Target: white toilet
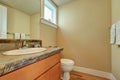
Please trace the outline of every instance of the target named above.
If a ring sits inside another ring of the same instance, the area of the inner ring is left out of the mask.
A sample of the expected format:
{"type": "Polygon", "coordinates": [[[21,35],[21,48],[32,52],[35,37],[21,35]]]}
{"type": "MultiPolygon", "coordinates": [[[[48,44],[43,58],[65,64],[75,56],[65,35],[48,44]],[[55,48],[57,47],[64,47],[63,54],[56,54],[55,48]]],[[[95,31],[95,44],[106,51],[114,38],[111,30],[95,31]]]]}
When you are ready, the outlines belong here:
{"type": "Polygon", "coordinates": [[[71,72],[74,66],[74,61],[69,59],[61,59],[61,65],[63,73],[62,78],[62,80],[70,80],[70,70],[71,72]]]}

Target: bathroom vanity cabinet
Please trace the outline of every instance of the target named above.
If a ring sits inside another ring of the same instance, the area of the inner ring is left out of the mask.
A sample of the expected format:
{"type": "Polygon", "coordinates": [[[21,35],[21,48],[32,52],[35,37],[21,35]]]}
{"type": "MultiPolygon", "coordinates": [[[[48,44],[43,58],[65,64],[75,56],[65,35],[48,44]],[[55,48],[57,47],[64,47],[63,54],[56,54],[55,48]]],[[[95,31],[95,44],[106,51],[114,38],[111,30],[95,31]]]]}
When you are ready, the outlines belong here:
{"type": "Polygon", "coordinates": [[[61,72],[60,57],[60,53],[57,53],[53,55],[48,57],[49,58],[46,58],[37,62],[33,63],[29,65],[14,71],[0,77],[0,80],[60,80],[61,72]]]}

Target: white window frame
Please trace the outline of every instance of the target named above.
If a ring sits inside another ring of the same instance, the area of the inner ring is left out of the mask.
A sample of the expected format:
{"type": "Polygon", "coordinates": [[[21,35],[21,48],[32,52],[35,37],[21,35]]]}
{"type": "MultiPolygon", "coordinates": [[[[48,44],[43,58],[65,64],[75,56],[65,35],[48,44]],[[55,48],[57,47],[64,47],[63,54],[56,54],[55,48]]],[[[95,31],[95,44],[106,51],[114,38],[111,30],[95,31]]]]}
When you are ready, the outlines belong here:
{"type": "Polygon", "coordinates": [[[55,23],[52,22],[44,18],[44,12],[45,0],[41,0],[41,23],[46,24],[52,27],[57,28],[57,8],[55,4],[50,0],[48,0],[51,4],[53,6],[56,8],[56,13],[55,17],[53,17],[55,21],[55,23]]]}

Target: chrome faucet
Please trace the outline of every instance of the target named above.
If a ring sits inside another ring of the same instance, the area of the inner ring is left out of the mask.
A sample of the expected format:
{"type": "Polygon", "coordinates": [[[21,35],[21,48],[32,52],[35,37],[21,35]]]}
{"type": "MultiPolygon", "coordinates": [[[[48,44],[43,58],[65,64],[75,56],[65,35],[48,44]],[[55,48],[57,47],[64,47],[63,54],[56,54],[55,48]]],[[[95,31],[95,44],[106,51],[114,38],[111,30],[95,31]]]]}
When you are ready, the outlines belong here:
{"type": "Polygon", "coordinates": [[[24,40],[22,44],[22,48],[25,49],[23,48],[28,48],[28,45],[25,40],[24,40]]]}

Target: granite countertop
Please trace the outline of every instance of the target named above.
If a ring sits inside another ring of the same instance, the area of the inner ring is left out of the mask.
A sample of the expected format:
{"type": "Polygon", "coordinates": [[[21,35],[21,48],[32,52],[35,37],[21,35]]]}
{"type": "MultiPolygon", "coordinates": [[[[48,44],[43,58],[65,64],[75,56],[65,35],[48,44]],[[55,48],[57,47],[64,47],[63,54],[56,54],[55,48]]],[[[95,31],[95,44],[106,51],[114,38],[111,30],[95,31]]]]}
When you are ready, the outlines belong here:
{"type": "Polygon", "coordinates": [[[47,50],[43,52],[39,53],[30,54],[15,56],[7,56],[2,54],[2,52],[0,52],[0,76],[4,75],[5,74],[18,69],[27,65],[35,62],[43,59],[55,54],[63,50],[63,48],[47,48],[47,50]]]}

